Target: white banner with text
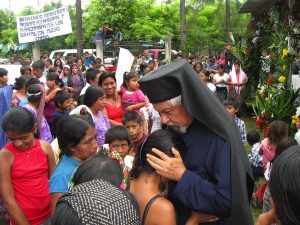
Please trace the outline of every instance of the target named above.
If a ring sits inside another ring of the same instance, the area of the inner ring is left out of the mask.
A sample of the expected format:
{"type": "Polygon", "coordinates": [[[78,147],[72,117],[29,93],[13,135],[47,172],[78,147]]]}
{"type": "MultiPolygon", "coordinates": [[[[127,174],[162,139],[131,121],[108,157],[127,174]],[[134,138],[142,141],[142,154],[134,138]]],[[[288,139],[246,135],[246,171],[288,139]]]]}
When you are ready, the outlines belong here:
{"type": "Polygon", "coordinates": [[[43,13],[26,16],[17,17],[17,24],[19,43],[25,43],[38,41],[72,33],[71,21],[70,19],[69,12],[67,7],[61,7],[61,8],[43,13]]]}

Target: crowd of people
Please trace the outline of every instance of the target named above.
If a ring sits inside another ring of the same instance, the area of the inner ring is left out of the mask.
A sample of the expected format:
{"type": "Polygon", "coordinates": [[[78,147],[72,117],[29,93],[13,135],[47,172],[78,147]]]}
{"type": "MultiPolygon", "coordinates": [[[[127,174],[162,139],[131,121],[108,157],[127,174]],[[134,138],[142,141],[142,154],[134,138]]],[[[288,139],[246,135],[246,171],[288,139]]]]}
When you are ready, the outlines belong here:
{"type": "Polygon", "coordinates": [[[0,224],[36,225],[124,224],[141,224],[145,225],[164,224],[194,225],[199,224],[252,225],[253,221],[249,205],[260,201],[264,203],[264,213],[257,219],[257,225],[278,224],[300,224],[300,219],[297,210],[300,204],[299,194],[300,148],[295,140],[288,136],[288,125],[281,121],[276,121],[271,124],[268,137],[261,142],[258,131],[246,132],[245,123],[237,115],[243,103],[243,92],[248,77],[230,54],[230,46],[227,46],[219,59],[210,56],[209,63],[191,56],[188,61],[178,54],[176,59],[164,66],[152,59],[146,50],[137,62],[138,67],[134,64],[131,71],[124,73],[122,86],[118,87],[115,74],[108,72],[99,60],[90,60],[89,55],[63,60],[58,57],[53,62],[44,54],[42,59],[22,66],[13,86],[7,84],[9,74],[7,70],[0,68],[0,111],[1,115],[0,152],[0,224]],[[266,175],[266,182],[253,194],[254,179],[266,175]],[[247,141],[252,148],[247,158],[245,147],[247,141]]]}

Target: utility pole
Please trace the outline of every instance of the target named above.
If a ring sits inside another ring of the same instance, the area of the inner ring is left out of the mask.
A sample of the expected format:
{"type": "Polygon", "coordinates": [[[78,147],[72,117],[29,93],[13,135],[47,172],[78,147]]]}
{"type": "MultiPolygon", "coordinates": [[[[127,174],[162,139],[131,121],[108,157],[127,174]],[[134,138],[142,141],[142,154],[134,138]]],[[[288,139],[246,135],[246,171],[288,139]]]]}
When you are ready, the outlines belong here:
{"type": "Polygon", "coordinates": [[[76,0],[76,14],[77,32],[77,55],[78,53],[80,57],[81,56],[83,52],[83,36],[82,19],[82,15],[81,0],[76,0]]]}

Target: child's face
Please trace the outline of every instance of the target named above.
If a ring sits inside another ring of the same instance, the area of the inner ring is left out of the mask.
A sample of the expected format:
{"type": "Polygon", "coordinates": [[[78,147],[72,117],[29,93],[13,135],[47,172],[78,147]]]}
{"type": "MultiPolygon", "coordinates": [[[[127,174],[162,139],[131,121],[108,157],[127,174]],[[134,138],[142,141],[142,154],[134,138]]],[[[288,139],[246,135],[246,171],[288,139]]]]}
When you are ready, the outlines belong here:
{"type": "Polygon", "coordinates": [[[142,124],[137,123],[135,120],[130,120],[132,121],[127,121],[124,126],[128,131],[131,139],[135,142],[142,138],[142,134],[143,128],[142,124]]]}
{"type": "Polygon", "coordinates": [[[62,103],[64,104],[60,104],[60,107],[65,110],[67,109],[71,109],[72,104],[73,102],[73,98],[70,98],[66,100],[62,103]]]}
{"type": "Polygon", "coordinates": [[[128,90],[133,91],[135,91],[139,89],[138,78],[139,77],[133,77],[135,78],[131,78],[127,84],[128,90]]]}
{"type": "Polygon", "coordinates": [[[2,75],[4,76],[0,76],[0,84],[5,84],[6,85],[8,81],[8,76],[6,75],[2,75]]]}
{"type": "Polygon", "coordinates": [[[6,131],[6,134],[10,142],[16,147],[20,150],[26,150],[34,144],[34,140],[35,140],[34,136],[34,132],[21,133],[17,133],[10,131],[6,131]]]}
{"type": "Polygon", "coordinates": [[[200,73],[199,75],[201,80],[202,80],[206,83],[208,79],[208,78],[204,73],[200,73]]]}
{"type": "Polygon", "coordinates": [[[128,154],[129,150],[129,144],[127,140],[125,139],[121,139],[123,140],[116,140],[112,141],[109,145],[110,148],[116,150],[121,156],[123,158],[128,154]]]}
{"type": "Polygon", "coordinates": [[[229,112],[230,116],[234,117],[238,110],[236,109],[231,105],[225,105],[226,110],[229,112]]]}

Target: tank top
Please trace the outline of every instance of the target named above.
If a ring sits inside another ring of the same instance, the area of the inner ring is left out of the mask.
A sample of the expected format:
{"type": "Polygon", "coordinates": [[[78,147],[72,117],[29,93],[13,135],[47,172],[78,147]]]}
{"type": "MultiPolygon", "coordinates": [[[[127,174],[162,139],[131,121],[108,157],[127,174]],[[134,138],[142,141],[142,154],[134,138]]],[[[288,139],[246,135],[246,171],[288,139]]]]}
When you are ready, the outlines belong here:
{"type": "Polygon", "coordinates": [[[108,118],[116,122],[121,123],[122,123],[122,119],[124,112],[121,104],[119,107],[115,107],[108,103],[105,103],[105,108],[107,112],[108,116],[108,118]]]}
{"type": "Polygon", "coordinates": [[[145,207],[145,208],[142,218],[141,225],[144,225],[149,211],[150,209],[150,208],[154,202],[157,198],[161,197],[163,196],[157,195],[156,195],[152,197],[149,201],[145,207]]]}
{"type": "MultiPolygon", "coordinates": [[[[48,169],[47,156],[41,147],[39,139],[35,139],[35,144],[26,150],[20,150],[16,147],[9,143],[3,148],[7,149],[12,154],[14,158],[13,163],[11,169],[11,179],[16,201],[22,210],[31,225],[38,225],[50,218],[51,214],[50,199],[50,195],[48,181],[48,169]]],[[[11,224],[15,225],[14,220],[13,222],[11,218],[11,224]]]]}

